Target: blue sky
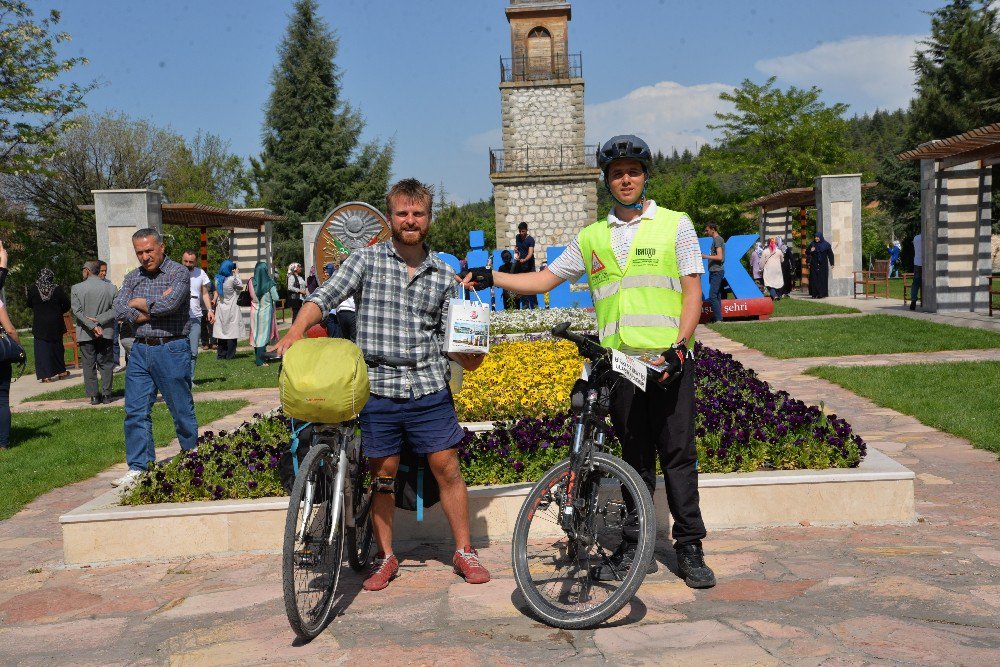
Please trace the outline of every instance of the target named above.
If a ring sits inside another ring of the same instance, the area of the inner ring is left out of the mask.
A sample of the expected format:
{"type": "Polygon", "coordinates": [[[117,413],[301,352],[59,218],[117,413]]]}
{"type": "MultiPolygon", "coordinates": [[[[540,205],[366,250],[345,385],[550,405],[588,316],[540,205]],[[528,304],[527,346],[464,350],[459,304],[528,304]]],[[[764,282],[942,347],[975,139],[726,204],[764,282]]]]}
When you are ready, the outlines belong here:
{"type": "MultiPolygon", "coordinates": [[[[692,148],[713,138],[706,126],[720,106],[718,94],[749,78],[758,82],[776,74],[780,85],[820,86],[827,102],[846,101],[856,113],[906,105],[914,78],[908,67],[916,42],[929,31],[928,11],[943,5],[945,0],[770,0],[754,2],[731,0],[577,0],[570,25],[570,52],[583,52],[588,143],[626,131],[644,134],[657,149],[692,148]]],[[[339,37],[343,95],[366,116],[365,139],[395,140],[394,178],[414,176],[433,184],[443,183],[449,199],[460,202],[489,197],[488,147],[500,147],[499,57],[509,55],[509,30],[504,13],[507,0],[320,0],[320,12],[339,37]]],[[[39,15],[54,7],[62,12],[61,28],[73,36],[62,52],[89,57],[90,65],[76,69],[73,77],[98,79],[102,86],[87,97],[90,110],[119,109],[191,137],[199,128],[230,140],[232,151],[244,157],[259,153],[263,108],[270,91],[269,80],[292,2],[279,0],[37,0],[31,3],[39,15]]]]}

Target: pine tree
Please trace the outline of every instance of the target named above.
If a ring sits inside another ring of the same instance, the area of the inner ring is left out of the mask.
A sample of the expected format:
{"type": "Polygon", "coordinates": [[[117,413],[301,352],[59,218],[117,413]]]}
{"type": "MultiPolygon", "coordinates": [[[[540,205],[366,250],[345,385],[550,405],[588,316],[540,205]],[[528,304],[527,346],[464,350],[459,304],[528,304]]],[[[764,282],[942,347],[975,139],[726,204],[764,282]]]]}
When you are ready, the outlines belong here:
{"type": "Polygon", "coordinates": [[[997,9],[989,2],[969,0],[952,0],[949,4],[931,13],[931,34],[913,59],[913,69],[916,74],[916,94],[911,103],[911,124],[910,139],[914,145],[934,139],[946,138],[1000,120],[1000,68],[995,66],[1000,59],[1000,21],[997,9]]]}
{"type": "Polygon", "coordinates": [[[278,48],[279,61],[272,72],[272,91],[266,106],[262,152],[259,160],[251,160],[257,193],[262,204],[275,212],[289,217],[289,221],[275,226],[275,262],[281,264],[301,258],[300,223],[307,220],[320,220],[335,206],[355,199],[378,206],[387,188],[393,154],[393,145],[374,142],[361,145],[359,139],[365,124],[361,114],[343,99],[341,92],[341,71],[334,62],[338,51],[338,41],[318,12],[316,0],[296,0],[285,37],[278,48]]]}

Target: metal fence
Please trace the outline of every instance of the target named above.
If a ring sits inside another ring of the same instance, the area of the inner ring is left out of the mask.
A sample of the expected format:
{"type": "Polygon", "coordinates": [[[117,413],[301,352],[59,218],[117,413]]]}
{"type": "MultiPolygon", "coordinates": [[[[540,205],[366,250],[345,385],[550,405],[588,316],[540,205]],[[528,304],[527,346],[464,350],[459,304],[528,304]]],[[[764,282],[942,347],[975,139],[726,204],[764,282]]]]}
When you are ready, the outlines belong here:
{"type": "Polygon", "coordinates": [[[515,172],[524,172],[573,168],[597,168],[596,152],[598,145],[559,145],[557,146],[532,146],[507,150],[501,149],[490,149],[490,173],[515,172]]]}
{"type": "Polygon", "coordinates": [[[505,58],[501,57],[500,62],[501,82],[529,81],[574,78],[582,78],[582,53],[575,54],[555,54],[550,57],[538,58],[530,58],[524,56],[505,58]]]}

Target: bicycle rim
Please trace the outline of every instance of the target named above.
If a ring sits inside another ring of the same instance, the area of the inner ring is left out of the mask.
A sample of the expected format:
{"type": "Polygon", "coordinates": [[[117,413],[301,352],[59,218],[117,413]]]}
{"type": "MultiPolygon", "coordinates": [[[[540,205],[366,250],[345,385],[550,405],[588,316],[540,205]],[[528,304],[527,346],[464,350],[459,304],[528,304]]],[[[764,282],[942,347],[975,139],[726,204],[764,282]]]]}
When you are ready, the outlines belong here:
{"type": "Polygon", "coordinates": [[[645,577],[646,567],[635,567],[625,571],[615,569],[610,557],[622,541],[622,528],[629,516],[628,507],[635,507],[631,520],[637,521],[636,563],[646,564],[651,557],[655,542],[655,515],[648,491],[634,470],[618,458],[602,453],[594,453],[592,470],[584,470],[578,483],[579,501],[574,509],[573,536],[561,527],[560,514],[570,476],[569,459],[557,464],[538,482],[524,502],[515,525],[513,540],[513,570],[518,587],[533,612],[543,621],[556,627],[571,629],[592,627],[610,618],[629,602],[645,577]],[[611,581],[598,580],[598,572],[615,574],[611,581]]]}
{"type": "Polygon", "coordinates": [[[336,477],[336,459],[329,445],[321,443],[312,448],[302,463],[291,493],[286,521],[283,551],[283,591],[287,617],[294,632],[303,639],[312,639],[320,633],[329,621],[339,579],[344,545],[344,507],[337,518],[330,516],[336,477]]]}
{"type": "Polygon", "coordinates": [[[373,553],[374,539],[372,521],[370,510],[372,498],[372,491],[365,466],[359,465],[353,477],[353,499],[355,523],[354,528],[348,528],[346,532],[346,547],[349,564],[354,571],[361,572],[367,568],[371,561],[373,553]]]}

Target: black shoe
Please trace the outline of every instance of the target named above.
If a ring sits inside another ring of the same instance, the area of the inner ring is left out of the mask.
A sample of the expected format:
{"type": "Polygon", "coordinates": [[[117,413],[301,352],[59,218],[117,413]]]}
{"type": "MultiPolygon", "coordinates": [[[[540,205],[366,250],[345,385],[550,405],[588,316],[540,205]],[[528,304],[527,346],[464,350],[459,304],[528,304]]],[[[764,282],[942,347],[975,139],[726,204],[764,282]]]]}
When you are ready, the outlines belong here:
{"type": "Polygon", "coordinates": [[[117,399],[111,395],[104,395],[102,401],[105,404],[110,404],[112,403],[117,399]]]}
{"type": "MultiPolygon", "coordinates": [[[[623,540],[610,557],[607,562],[596,566],[592,569],[592,578],[599,581],[605,581],[622,580],[633,564],[637,545],[634,543],[623,540]]],[[[651,557],[646,570],[646,575],[655,573],[659,568],[656,559],[651,557]]]]}
{"type": "Polygon", "coordinates": [[[700,544],[688,544],[675,547],[679,573],[684,578],[687,585],[692,588],[709,588],[716,585],[716,580],[713,571],[705,564],[703,550],[700,544]]]}
{"type": "Polygon", "coordinates": [[[95,396],[90,398],[90,405],[100,405],[102,401],[101,397],[99,396],[95,396]]]}
{"type": "Polygon", "coordinates": [[[916,305],[915,301],[913,302],[911,302],[910,307],[909,307],[911,311],[915,311],[916,307],[916,305]]]}

